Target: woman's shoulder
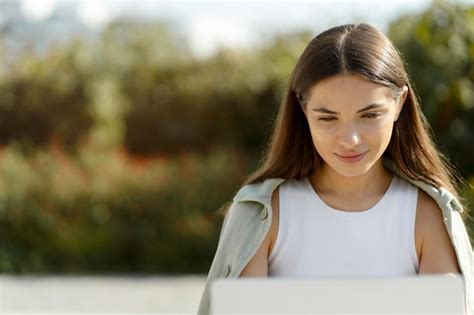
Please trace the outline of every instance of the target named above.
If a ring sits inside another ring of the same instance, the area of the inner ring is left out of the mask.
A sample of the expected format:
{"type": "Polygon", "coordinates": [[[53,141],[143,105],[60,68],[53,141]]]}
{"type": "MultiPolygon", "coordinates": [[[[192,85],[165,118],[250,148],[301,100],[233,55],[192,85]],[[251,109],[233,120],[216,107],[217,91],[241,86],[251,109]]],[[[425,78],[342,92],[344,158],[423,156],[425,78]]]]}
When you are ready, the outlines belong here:
{"type": "Polygon", "coordinates": [[[443,216],[443,211],[437,202],[423,190],[419,190],[416,221],[418,222],[417,227],[417,232],[420,233],[422,241],[422,250],[420,266],[420,272],[460,272],[459,267],[456,261],[456,256],[453,244],[451,242],[447,226],[448,219],[443,216]]]}
{"type": "Polygon", "coordinates": [[[443,216],[443,212],[441,208],[437,202],[429,195],[422,189],[418,189],[418,194],[417,205],[416,209],[417,215],[416,217],[420,224],[420,231],[422,235],[426,235],[433,234],[428,230],[437,229],[444,229],[443,216]]]}
{"type": "Polygon", "coordinates": [[[424,229],[435,226],[439,227],[441,222],[441,227],[443,227],[443,210],[440,205],[440,200],[436,195],[430,194],[424,189],[411,181],[397,175],[394,175],[406,189],[417,190],[416,215],[417,223],[421,223],[420,228],[424,229]]]}

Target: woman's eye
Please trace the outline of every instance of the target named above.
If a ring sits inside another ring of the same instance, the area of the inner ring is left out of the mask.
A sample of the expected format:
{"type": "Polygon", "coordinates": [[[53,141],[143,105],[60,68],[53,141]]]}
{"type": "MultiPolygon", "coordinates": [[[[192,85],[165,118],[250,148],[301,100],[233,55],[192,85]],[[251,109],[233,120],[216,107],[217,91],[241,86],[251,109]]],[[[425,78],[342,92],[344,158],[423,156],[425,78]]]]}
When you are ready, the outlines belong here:
{"type": "MultiPolygon", "coordinates": [[[[318,121],[322,121],[326,122],[330,121],[337,120],[337,117],[331,116],[322,116],[318,118],[318,121]]],[[[366,118],[373,119],[381,115],[378,113],[367,113],[361,116],[364,118],[366,118]]]]}
{"type": "Polygon", "coordinates": [[[377,114],[378,113],[368,113],[366,114],[365,114],[361,117],[370,118],[375,118],[381,115],[377,114]]]}
{"type": "Polygon", "coordinates": [[[336,119],[335,117],[329,116],[325,116],[323,117],[319,117],[318,120],[323,121],[330,121],[336,119]]]}

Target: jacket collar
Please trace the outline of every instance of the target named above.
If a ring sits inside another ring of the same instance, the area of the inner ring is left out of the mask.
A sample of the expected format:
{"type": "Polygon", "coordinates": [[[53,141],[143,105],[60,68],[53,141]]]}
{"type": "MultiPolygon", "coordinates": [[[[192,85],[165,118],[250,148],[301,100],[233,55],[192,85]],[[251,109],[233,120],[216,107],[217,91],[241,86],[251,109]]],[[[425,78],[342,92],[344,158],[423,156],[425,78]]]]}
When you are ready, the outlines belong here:
{"type": "MultiPolygon", "coordinates": [[[[246,185],[240,188],[234,197],[232,201],[251,201],[261,203],[265,205],[271,204],[271,197],[277,186],[287,180],[283,178],[278,177],[274,178],[270,178],[263,180],[265,181],[246,185]]],[[[426,192],[429,195],[440,205],[444,205],[449,204],[454,211],[463,212],[463,208],[457,199],[446,189],[442,187],[438,188],[423,182],[405,177],[397,168],[390,158],[383,157],[383,164],[393,173],[404,179],[410,183],[426,192]]]]}

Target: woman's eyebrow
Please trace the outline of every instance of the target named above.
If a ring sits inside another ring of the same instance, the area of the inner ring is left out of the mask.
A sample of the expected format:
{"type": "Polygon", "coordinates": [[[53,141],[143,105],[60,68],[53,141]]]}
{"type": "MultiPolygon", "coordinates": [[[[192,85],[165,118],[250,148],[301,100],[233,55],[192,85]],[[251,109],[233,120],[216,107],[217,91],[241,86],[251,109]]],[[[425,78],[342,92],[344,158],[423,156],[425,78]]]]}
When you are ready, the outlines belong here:
{"type": "MultiPolygon", "coordinates": [[[[365,111],[379,108],[384,106],[383,104],[377,103],[373,103],[357,111],[357,113],[360,113],[365,111]]],[[[324,107],[320,107],[318,108],[314,108],[313,111],[329,114],[340,114],[337,112],[335,112],[324,107]]]]}

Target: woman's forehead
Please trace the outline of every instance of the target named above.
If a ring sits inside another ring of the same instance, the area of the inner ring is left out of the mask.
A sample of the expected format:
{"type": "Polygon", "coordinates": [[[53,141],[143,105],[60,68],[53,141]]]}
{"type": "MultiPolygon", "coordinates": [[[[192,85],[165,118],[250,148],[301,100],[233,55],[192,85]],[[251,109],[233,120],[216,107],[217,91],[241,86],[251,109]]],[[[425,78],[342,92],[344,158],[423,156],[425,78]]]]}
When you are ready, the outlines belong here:
{"type": "Polygon", "coordinates": [[[314,85],[310,90],[308,103],[315,105],[337,106],[340,104],[354,104],[371,102],[386,103],[391,101],[391,92],[388,87],[374,83],[366,79],[353,75],[338,75],[321,81],[314,85]]]}

